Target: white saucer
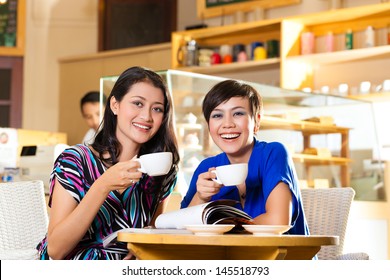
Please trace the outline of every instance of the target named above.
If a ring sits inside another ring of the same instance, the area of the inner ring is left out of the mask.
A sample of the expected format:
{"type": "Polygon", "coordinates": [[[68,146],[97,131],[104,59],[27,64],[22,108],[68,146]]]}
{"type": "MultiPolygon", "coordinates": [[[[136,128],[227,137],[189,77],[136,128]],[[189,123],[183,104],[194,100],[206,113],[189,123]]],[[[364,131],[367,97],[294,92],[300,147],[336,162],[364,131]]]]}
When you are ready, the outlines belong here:
{"type": "Polygon", "coordinates": [[[232,224],[217,224],[215,225],[186,225],[185,228],[193,233],[193,234],[198,235],[219,235],[229,231],[230,230],[236,225],[232,224]]]}
{"type": "Polygon", "coordinates": [[[246,230],[250,232],[254,235],[280,235],[285,232],[289,230],[291,227],[291,225],[242,225],[246,230]]]}

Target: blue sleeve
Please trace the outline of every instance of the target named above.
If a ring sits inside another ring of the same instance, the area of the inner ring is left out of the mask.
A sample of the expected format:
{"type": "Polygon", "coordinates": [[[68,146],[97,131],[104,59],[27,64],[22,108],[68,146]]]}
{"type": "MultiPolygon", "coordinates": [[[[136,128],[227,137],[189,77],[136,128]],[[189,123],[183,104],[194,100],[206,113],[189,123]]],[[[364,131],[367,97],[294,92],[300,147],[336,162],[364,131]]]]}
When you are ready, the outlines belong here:
{"type": "Polygon", "coordinates": [[[267,198],[276,185],[280,182],[286,183],[293,192],[293,190],[296,184],[296,178],[294,166],[291,157],[288,153],[287,149],[280,143],[276,142],[272,142],[267,145],[265,153],[267,156],[264,160],[264,171],[263,176],[266,176],[266,180],[263,180],[263,186],[264,194],[265,198],[267,198]]]}
{"type": "Polygon", "coordinates": [[[292,159],[287,150],[283,144],[277,142],[273,142],[268,145],[267,149],[270,148],[267,154],[268,154],[265,165],[265,172],[267,179],[263,181],[263,189],[265,200],[267,200],[268,196],[279,182],[285,183],[289,188],[292,194],[292,224],[293,226],[299,214],[300,214],[300,210],[299,203],[300,203],[299,192],[297,177],[294,165],[292,159]]]}

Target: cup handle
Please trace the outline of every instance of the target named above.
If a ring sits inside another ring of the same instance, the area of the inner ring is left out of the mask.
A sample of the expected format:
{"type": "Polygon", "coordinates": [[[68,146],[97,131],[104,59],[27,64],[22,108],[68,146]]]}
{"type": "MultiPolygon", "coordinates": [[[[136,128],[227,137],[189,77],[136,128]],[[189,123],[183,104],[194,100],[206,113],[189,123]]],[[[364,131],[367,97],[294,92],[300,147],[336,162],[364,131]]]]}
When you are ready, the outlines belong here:
{"type": "Polygon", "coordinates": [[[140,163],[141,167],[137,169],[139,170],[138,171],[143,173],[147,173],[145,169],[143,169],[141,160],[138,158],[134,159],[134,160],[140,163]]]}
{"type": "MultiPolygon", "coordinates": [[[[217,178],[211,180],[214,180],[212,181],[219,183],[217,184],[222,184],[222,182],[217,178]]],[[[217,175],[217,174],[216,170],[212,170],[211,172],[217,175]]]]}

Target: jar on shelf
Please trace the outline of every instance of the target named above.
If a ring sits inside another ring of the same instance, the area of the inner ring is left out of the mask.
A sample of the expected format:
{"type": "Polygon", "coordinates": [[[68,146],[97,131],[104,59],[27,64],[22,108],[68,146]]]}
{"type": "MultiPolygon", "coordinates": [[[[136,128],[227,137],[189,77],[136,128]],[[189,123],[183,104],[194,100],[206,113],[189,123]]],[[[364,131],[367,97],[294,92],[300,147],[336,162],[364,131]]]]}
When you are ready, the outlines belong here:
{"type": "Polygon", "coordinates": [[[211,64],[214,65],[214,64],[218,64],[222,63],[222,59],[220,54],[216,51],[214,51],[211,56],[210,61],[211,59],[211,64]]]}
{"type": "Polygon", "coordinates": [[[375,32],[372,26],[368,26],[366,30],[365,29],[365,34],[364,47],[369,48],[369,47],[373,47],[375,44],[375,32]]]}
{"type": "Polygon", "coordinates": [[[264,43],[260,43],[254,50],[254,55],[253,59],[257,61],[259,60],[263,60],[267,58],[267,52],[263,44],[264,43]]]}
{"type": "Polygon", "coordinates": [[[232,47],[229,45],[225,44],[220,46],[220,51],[219,51],[222,61],[222,63],[229,63],[233,62],[232,51],[232,47]]]}
{"type": "Polygon", "coordinates": [[[250,59],[254,60],[254,51],[257,47],[262,46],[263,46],[262,42],[254,41],[256,42],[252,42],[249,46],[250,59]]]}
{"type": "Polygon", "coordinates": [[[247,59],[246,49],[244,44],[235,44],[233,47],[233,61],[236,62],[240,60],[241,61],[245,60],[244,59],[244,57],[246,61],[247,59]]]}
{"type": "Polygon", "coordinates": [[[213,53],[214,52],[210,49],[200,49],[199,52],[198,62],[199,60],[199,66],[211,66],[211,57],[213,53]]]}
{"type": "Polygon", "coordinates": [[[196,66],[198,63],[198,46],[196,41],[191,39],[186,39],[186,41],[180,47],[178,50],[177,55],[177,59],[178,63],[182,66],[196,66]]]}
{"type": "Polygon", "coordinates": [[[314,52],[314,38],[314,33],[312,32],[305,32],[301,34],[301,54],[304,55],[309,54],[313,54],[314,52]]]}
{"type": "Polygon", "coordinates": [[[326,36],[325,41],[325,46],[326,52],[333,52],[334,50],[334,37],[333,32],[329,31],[326,36]]]}

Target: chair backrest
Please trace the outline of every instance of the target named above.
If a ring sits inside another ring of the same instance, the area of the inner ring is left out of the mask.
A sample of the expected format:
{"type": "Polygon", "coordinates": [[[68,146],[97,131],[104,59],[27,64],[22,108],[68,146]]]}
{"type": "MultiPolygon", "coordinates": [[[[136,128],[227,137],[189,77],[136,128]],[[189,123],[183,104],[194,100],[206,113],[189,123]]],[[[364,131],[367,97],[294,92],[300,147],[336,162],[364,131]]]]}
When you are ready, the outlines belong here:
{"type": "Polygon", "coordinates": [[[345,236],[351,204],[355,195],[355,191],[349,187],[344,187],[342,188],[314,189],[302,189],[301,191],[304,210],[311,235],[335,235],[339,236],[339,245],[327,246],[323,246],[317,255],[319,259],[334,259],[343,253],[343,249],[345,236]]]}
{"type": "Polygon", "coordinates": [[[22,181],[16,182],[0,183],[0,259],[33,259],[37,257],[37,252],[36,247],[39,242],[46,234],[48,226],[48,216],[44,191],[44,185],[42,181],[22,181]]]}

